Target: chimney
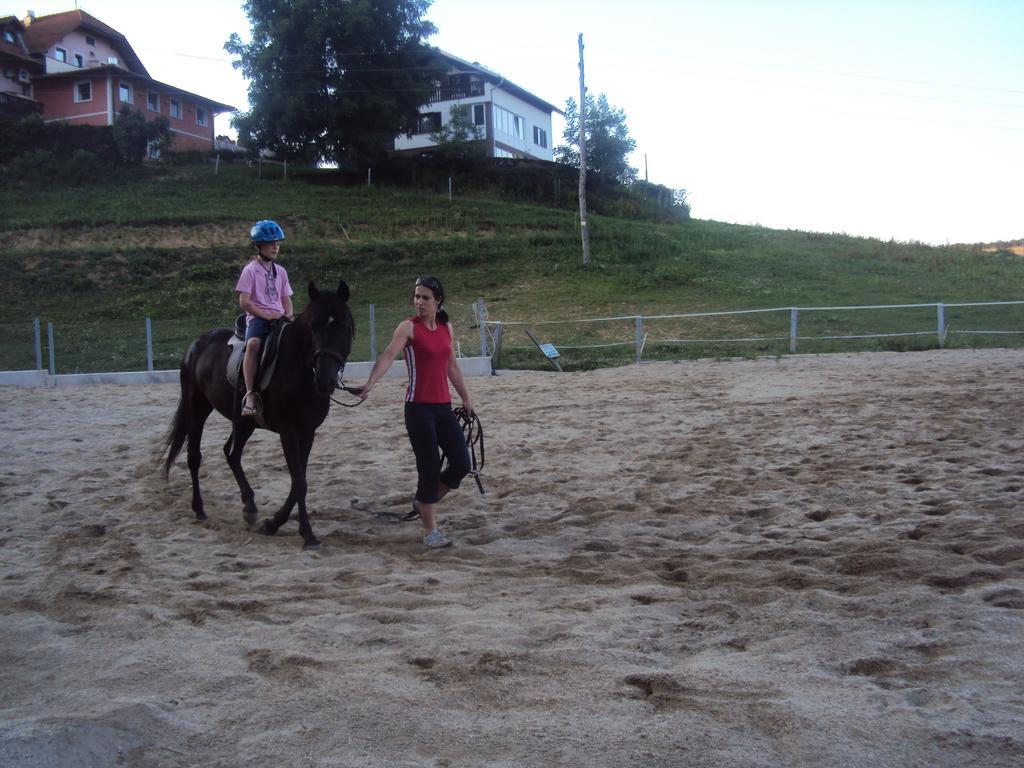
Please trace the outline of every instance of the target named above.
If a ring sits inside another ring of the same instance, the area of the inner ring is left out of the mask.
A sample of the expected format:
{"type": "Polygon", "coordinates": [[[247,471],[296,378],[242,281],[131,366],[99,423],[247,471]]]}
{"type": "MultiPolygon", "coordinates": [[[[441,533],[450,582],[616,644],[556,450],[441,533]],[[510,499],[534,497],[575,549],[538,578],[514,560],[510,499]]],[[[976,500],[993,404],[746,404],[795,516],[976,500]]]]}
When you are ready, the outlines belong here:
{"type": "Polygon", "coordinates": [[[30,26],[35,19],[36,15],[34,10],[27,10],[25,19],[23,21],[24,26],[26,27],[30,26]]]}

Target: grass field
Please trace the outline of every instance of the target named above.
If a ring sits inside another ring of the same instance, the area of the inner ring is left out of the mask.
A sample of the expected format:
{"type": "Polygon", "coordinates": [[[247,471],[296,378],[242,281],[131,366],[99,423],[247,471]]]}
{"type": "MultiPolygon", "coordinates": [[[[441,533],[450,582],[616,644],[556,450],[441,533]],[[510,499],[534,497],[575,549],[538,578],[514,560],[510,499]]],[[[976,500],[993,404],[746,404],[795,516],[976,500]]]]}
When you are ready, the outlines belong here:
{"type": "MultiPolygon", "coordinates": [[[[380,347],[407,309],[407,299],[414,276],[433,273],[444,280],[462,351],[474,355],[480,346],[471,303],[483,297],[492,321],[541,321],[772,308],[1015,300],[1023,298],[1024,265],[1017,255],[968,246],[941,247],[693,220],[663,223],[591,216],[591,268],[582,270],[576,214],[488,196],[459,197],[449,200],[446,192],[318,185],[259,177],[248,167],[222,166],[216,177],[209,168],[172,169],[115,186],[63,188],[53,184],[0,189],[5,215],[0,228],[6,247],[0,255],[0,285],[7,299],[0,310],[0,329],[4,334],[0,370],[35,367],[33,317],[53,325],[57,372],[144,369],[146,316],[153,320],[155,368],[172,368],[195,333],[231,322],[237,308],[233,283],[247,256],[247,227],[261,217],[278,219],[288,234],[280,258],[290,275],[300,310],[308,281],[333,288],[342,277],[350,284],[359,331],[354,359],[369,358],[369,304],[374,305],[380,347]]],[[[678,320],[645,321],[644,359],[786,354],[790,316],[783,312],[678,320]],[[763,338],[753,342],[695,340],[763,338]]],[[[935,309],[800,313],[802,337],[920,331],[929,335],[884,339],[800,341],[798,352],[926,348],[938,345],[935,309]]],[[[572,369],[630,362],[634,355],[635,321],[534,326],[538,333],[561,348],[563,366],[572,369]]],[[[1024,306],[947,310],[948,346],[1020,345],[1023,336],[962,335],[961,330],[1024,331],[1024,306]]],[[[518,326],[505,328],[502,365],[548,367],[518,326]]]]}

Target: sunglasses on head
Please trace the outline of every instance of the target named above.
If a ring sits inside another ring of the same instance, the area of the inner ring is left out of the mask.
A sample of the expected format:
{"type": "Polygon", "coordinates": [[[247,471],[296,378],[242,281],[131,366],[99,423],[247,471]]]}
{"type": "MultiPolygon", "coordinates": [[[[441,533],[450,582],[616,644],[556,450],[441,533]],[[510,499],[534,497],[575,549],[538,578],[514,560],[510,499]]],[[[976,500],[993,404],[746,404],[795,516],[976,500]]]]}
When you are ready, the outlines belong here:
{"type": "Polygon", "coordinates": [[[423,285],[436,292],[440,291],[440,287],[436,279],[431,277],[418,277],[415,282],[415,286],[423,285]]]}

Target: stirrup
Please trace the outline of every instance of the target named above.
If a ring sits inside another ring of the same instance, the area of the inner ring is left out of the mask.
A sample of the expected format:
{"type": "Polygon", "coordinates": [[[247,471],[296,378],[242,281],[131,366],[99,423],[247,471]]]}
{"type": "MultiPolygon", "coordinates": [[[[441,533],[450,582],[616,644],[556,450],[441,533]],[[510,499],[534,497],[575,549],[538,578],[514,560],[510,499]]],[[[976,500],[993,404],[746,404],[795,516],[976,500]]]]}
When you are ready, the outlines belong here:
{"type": "Polygon", "coordinates": [[[263,410],[263,405],[261,396],[256,390],[249,390],[243,397],[243,403],[240,414],[243,417],[256,417],[261,415],[263,410]],[[255,406],[250,407],[245,405],[245,402],[250,396],[254,398],[256,402],[255,406]],[[248,407],[249,412],[246,411],[248,407]]]}

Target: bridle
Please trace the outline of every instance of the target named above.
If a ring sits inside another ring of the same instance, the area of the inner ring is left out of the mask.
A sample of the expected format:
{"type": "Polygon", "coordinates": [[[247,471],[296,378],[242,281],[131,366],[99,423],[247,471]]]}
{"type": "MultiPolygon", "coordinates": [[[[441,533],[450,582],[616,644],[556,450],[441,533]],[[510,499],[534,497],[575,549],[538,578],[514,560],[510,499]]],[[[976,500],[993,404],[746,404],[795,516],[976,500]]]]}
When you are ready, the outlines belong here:
{"type": "Polygon", "coordinates": [[[361,389],[352,387],[345,386],[342,381],[346,360],[340,354],[328,349],[320,349],[315,351],[313,356],[314,376],[314,386],[316,386],[317,376],[317,362],[320,355],[334,360],[338,364],[337,381],[331,393],[326,394],[331,402],[343,407],[351,408],[356,407],[362,403],[362,399],[354,403],[345,403],[335,399],[332,395],[334,389],[341,389],[349,394],[357,396],[361,395],[361,389]]]}

